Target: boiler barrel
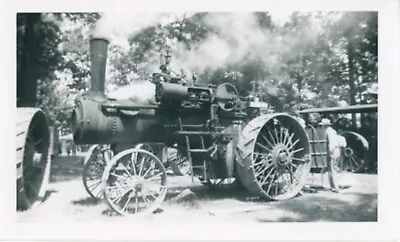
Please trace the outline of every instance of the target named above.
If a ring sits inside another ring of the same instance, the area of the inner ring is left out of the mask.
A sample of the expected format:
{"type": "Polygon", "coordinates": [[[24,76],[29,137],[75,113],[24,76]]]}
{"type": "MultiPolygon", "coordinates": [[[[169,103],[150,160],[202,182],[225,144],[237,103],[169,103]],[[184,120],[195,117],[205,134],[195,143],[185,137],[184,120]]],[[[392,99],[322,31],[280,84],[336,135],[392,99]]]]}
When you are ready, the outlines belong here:
{"type": "Polygon", "coordinates": [[[125,143],[161,142],[164,136],[164,130],[159,120],[155,114],[155,110],[141,110],[146,113],[145,118],[139,114],[132,115],[120,111],[111,113],[102,110],[100,102],[88,99],[82,99],[77,101],[76,108],[72,115],[72,125],[74,140],[75,144],[102,144],[125,143]]]}

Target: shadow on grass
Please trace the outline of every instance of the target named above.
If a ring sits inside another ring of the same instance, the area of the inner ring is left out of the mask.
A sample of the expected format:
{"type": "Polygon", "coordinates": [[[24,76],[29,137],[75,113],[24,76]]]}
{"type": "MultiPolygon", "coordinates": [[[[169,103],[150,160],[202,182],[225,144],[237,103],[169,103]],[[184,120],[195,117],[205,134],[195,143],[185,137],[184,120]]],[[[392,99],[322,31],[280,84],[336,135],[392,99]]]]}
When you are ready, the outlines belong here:
{"type": "MultiPolygon", "coordinates": [[[[266,200],[252,195],[248,193],[245,189],[237,187],[233,185],[221,185],[217,187],[213,187],[211,188],[207,186],[203,185],[194,186],[189,189],[195,194],[195,199],[200,203],[203,201],[211,200],[226,199],[234,199],[240,201],[264,201],[266,200]]],[[[170,200],[179,194],[184,190],[188,188],[183,186],[181,187],[175,187],[174,189],[170,189],[167,195],[165,200],[170,200]]]]}
{"type": "Polygon", "coordinates": [[[49,189],[51,190],[47,190],[45,193],[44,197],[42,201],[43,202],[47,201],[53,193],[58,193],[58,191],[53,189],[49,189]]]}
{"type": "Polygon", "coordinates": [[[85,198],[73,201],[72,200],[72,204],[76,205],[89,206],[94,206],[99,204],[103,202],[102,201],[101,199],[97,199],[92,197],[87,197],[85,198]]]}
{"type": "Polygon", "coordinates": [[[349,201],[332,198],[309,196],[304,196],[298,199],[293,199],[274,203],[274,208],[280,209],[286,212],[290,212],[297,215],[292,217],[288,216],[283,216],[276,219],[272,219],[266,214],[259,213],[258,217],[256,220],[260,222],[314,222],[318,221],[331,222],[370,222],[377,221],[377,206],[376,202],[377,196],[374,194],[348,193],[357,197],[355,200],[349,201]]]}
{"type": "Polygon", "coordinates": [[[67,181],[72,180],[77,178],[81,178],[83,170],[83,157],[77,156],[70,156],[66,157],[60,156],[61,157],[56,157],[52,160],[52,164],[50,174],[50,182],[53,183],[67,181]]]}
{"type": "MultiPolygon", "coordinates": [[[[291,199],[282,201],[269,201],[251,195],[246,191],[242,189],[229,187],[230,186],[211,189],[201,185],[190,188],[194,195],[183,200],[180,204],[195,208],[191,203],[201,205],[203,202],[230,199],[240,202],[248,202],[267,205],[265,209],[246,212],[247,213],[254,213],[255,220],[261,222],[314,222],[318,221],[335,222],[362,222],[377,221],[377,195],[356,192],[334,193],[328,189],[323,187],[313,187],[317,193],[310,193],[306,192],[291,199]]],[[[177,187],[176,189],[169,192],[166,199],[168,202],[175,203],[171,199],[176,196],[186,188],[184,187],[177,187]]]]}
{"type": "MultiPolygon", "coordinates": [[[[102,216],[103,215],[110,217],[116,217],[133,216],[141,216],[139,215],[140,214],[136,215],[134,213],[127,215],[123,215],[119,214],[115,211],[110,208],[108,208],[102,212],[102,216]]],[[[160,214],[164,212],[164,210],[160,208],[158,208],[149,215],[154,214],[160,214]]]]}

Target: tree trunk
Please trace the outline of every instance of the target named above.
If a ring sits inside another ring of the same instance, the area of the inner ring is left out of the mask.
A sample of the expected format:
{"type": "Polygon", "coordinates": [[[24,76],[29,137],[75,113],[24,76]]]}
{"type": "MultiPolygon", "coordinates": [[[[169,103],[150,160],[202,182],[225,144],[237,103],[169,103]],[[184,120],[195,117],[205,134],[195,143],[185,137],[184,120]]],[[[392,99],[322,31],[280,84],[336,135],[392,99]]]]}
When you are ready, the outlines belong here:
{"type": "Polygon", "coordinates": [[[30,13],[26,15],[25,30],[22,39],[22,52],[20,58],[20,67],[17,73],[17,107],[32,107],[36,105],[37,76],[37,68],[35,60],[37,56],[36,29],[41,17],[40,13],[30,13]]]}
{"type": "MultiPolygon", "coordinates": [[[[351,105],[355,105],[356,103],[356,98],[355,100],[356,95],[355,80],[355,73],[354,56],[353,43],[352,45],[350,38],[348,41],[347,49],[349,73],[349,82],[350,94],[349,92],[350,98],[350,103],[351,105]]],[[[352,114],[352,128],[355,129],[357,128],[356,118],[356,114],[352,114]]]]}

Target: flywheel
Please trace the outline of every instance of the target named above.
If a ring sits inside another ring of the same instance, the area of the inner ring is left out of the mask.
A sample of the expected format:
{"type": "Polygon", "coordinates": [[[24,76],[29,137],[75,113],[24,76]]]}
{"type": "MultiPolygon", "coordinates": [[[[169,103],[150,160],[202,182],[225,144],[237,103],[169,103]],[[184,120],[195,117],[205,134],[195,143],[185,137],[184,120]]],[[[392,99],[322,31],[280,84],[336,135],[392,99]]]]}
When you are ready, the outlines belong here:
{"type": "Polygon", "coordinates": [[[260,116],[250,121],[244,128],[239,136],[237,148],[238,155],[236,163],[237,175],[243,185],[251,194],[272,200],[284,200],[289,199],[297,195],[301,190],[305,183],[310,172],[311,165],[309,140],[306,132],[294,117],[286,114],[270,114],[260,116]]]}

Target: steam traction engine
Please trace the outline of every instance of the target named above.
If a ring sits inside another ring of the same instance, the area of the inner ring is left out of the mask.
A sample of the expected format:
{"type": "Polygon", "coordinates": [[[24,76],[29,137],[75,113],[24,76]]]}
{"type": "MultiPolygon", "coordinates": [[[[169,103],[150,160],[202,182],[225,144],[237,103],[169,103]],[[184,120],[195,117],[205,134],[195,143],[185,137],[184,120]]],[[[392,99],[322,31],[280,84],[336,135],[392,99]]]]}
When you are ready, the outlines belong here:
{"type": "MultiPolygon", "coordinates": [[[[104,95],[105,71],[108,41],[100,38],[92,38],[91,43],[91,90],[87,96],[77,101],[77,106],[73,113],[73,123],[74,139],[76,144],[116,144],[121,147],[132,147],[136,144],[149,143],[162,143],[168,147],[176,146],[186,154],[190,165],[190,174],[204,182],[213,179],[236,178],[251,194],[268,199],[277,200],[290,199],[299,193],[305,182],[310,170],[310,147],[307,134],[296,118],[280,113],[250,117],[245,113],[246,103],[240,99],[235,87],[229,84],[223,84],[215,88],[204,85],[188,85],[177,79],[165,79],[162,73],[154,73],[152,80],[155,86],[155,104],[133,102],[128,100],[111,100],[104,95]]],[[[145,214],[154,211],[165,198],[167,191],[167,175],[163,164],[157,156],[145,149],[133,148],[118,150],[114,148],[115,156],[110,156],[105,164],[100,183],[102,195],[112,209],[121,214],[145,214]]]]}

